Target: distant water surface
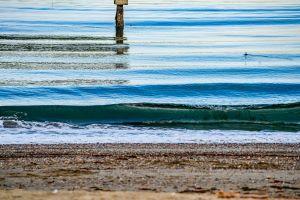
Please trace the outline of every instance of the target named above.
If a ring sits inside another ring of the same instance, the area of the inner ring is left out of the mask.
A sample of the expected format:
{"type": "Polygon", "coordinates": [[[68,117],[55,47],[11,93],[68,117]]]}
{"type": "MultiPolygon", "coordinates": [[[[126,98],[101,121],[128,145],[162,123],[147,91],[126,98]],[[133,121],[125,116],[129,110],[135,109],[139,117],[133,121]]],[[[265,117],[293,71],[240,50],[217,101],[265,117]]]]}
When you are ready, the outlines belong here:
{"type": "Polygon", "coordinates": [[[237,1],[233,0],[215,1],[200,0],[184,1],[171,0],[167,1],[157,0],[152,1],[130,0],[129,5],[125,7],[126,28],[123,40],[115,38],[114,18],[115,8],[112,0],[94,1],[52,0],[0,0],[0,143],[59,143],[70,142],[74,143],[105,142],[195,142],[199,143],[230,142],[300,142],[300,2],[296,0],[249,0],[237,1]]]}

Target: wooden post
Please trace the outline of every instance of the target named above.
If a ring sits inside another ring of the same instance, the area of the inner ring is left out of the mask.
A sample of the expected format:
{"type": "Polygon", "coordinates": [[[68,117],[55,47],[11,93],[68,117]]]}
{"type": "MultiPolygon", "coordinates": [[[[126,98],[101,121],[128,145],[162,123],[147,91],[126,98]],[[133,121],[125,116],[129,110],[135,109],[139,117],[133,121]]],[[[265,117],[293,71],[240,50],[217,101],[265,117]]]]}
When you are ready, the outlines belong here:
{"type": "MultiPolygon", "coordinates": [[[[122,6],[127,5],[128,5],[128,0],[114,0],[114,2],[116,5],[117,6],[116,11],[115,21],[116,31],[116,44],[123,44],[124,42],[124,7],[122,6]]],[[[124,54],[125,49],[122,46],[121,48],[117,47],[117,55],[121,55],[124,54]]]]}
{"type": "Polygon", "coordinates": [[[116,37],[118,43],[118,40],[123,40],[124,32],[124,10],[123,6],[126,5],[128,5],[128,0],[114,0],[114,2],[117,6],[116,11],[115,21],[116,25],[116,37]]]}
{"type": "Polygon", "coordinates": [[[116,27],[124,27],[124,10],[123,5],[117,5],[115,20],[116,20],[116,27]]]}
{"type": "Polygon", "coordinates": [[[116,25],[116,37],[118,43],[118,40],[123,39],[124,33],[124,10],[123,5],[117,5],[116,16],[115,15],[116,25]]]}

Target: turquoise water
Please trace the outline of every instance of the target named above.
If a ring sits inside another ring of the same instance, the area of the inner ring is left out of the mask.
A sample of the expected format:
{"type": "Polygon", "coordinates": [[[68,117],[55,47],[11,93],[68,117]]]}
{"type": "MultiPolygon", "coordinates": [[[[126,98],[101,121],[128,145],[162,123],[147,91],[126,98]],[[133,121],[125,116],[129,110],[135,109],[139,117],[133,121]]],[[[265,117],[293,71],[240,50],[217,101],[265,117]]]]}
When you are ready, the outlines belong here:
{"type": "Polygon", "coordinates": [[[233,0],[219,1],[167,1],[157,0],[149,2],[133,0],[125,8],[125,16],[126,26],[122,40],[115,38],[114,18],[115,8],[112,1],[98,1],[86,0],[82,1],[62,0],[45,1],[27,0],[0,0],[0,143],[123,142],[210,142],[300,142],[300,2],[296,0],[269,0],[265,1],[245,0],[238,2],[233,0]]]}

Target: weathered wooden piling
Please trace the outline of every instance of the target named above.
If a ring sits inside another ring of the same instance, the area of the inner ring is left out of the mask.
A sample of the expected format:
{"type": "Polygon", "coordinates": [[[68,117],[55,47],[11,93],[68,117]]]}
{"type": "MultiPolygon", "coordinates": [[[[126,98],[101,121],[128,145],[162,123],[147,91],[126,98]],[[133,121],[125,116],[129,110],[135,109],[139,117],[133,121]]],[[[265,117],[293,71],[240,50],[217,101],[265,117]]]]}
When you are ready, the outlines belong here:
{"type": "Polygon", "coordinates": [[[128,5],[128,0],[114,0],[115,5],[117,6],[116,11],[115,21],[116,25],[116,38],[118,43],[118,40],[122,40],[123,42],[124,30],[124,10],[123,6],[126,5],[128,5]]]}

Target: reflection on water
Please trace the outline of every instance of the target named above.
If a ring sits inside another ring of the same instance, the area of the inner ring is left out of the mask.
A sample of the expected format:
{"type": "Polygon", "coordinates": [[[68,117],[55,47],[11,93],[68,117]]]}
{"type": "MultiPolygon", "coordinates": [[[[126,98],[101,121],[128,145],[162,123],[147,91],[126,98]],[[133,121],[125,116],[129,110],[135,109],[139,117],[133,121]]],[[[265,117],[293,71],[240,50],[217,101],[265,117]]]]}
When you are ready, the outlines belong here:
{"type": "Polygon", "coordinates": [[[0,65],[0,69],[23,70],[94,70],[115,69],[128,69],[129,67],[128,63],[124,62],[117,63],[107,63],[103,64],[99,63],[74,63],[54,62],[1,62],[0,65]]]}
{"type": "Polygon", "coordinates": [[[70,79],[68,80],[46,80],[40,81],[20,80],[0,80],[0,86],[66,86],[76,86],[81,85],[79,86],[99,85],[120,85],[128,83],[128,81],[124,80],[108,80],[88,79],[70,79]]]}
{"type": "Polygon", "coordinates": [[[4,34],[0,36],[0,56],[2,59],[0,64],[1,69],[82,69],[110,69],[114,68],[119,69],[125,69],[129,66],[126,58],[128,53],[129,44],[123,42],[127,39],[123,37],[95,37],[79,36],[49,35],[36,35],[10,34],[12,35],[4,34]],[[120,59],[114,57],[115,54],[124,56],[120,59]],[[81,61],[77,61],[78,58],[82,58],[81,61]]]}
{"type": "MultiPolygon", "coordinates": [[[[129,65],[126,58],[128,54],[129,45],[123,41],[127,39],[123,37],[77,36],[53,35],[36,35],[14,34],[4,34],[0,36],[0,56],[3,58],[0,63],[0,68],[8,70],[87,70],[122,69],[127,69],[129,65]],[[115,55],[122,56],[119,60],[115,55]]],[[[101,85],[119,85],[128,84],[128,80],[119,78],[111,79],[108,77],[101,77],[97,78],[93,77],[78,78],[72,77],[58,77],[50,75],[53,72],[49,72],[49,77],[41,81],[41,76],[31,76],[31,80],[18,76],[4,77],[0,82],[0,86],[34,86],[39,87],[52,86],[78,86],[101,85]]]]}

